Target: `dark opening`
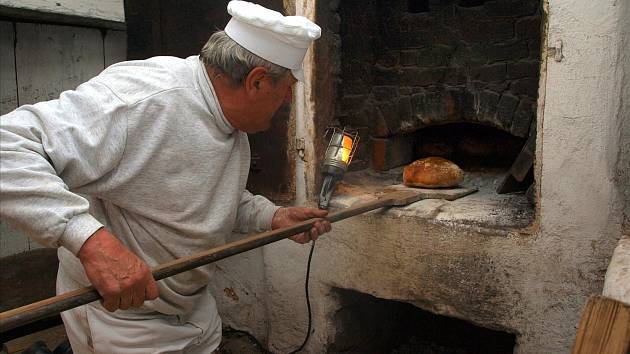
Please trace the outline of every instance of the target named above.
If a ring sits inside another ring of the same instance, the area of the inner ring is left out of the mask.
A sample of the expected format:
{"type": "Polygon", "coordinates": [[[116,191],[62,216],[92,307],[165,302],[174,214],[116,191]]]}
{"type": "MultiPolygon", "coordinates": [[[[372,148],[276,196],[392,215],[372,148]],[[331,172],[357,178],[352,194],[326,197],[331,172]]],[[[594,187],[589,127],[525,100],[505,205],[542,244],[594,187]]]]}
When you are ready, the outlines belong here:
{"type": "Polygon", "coordinates": [[[482,6],[485,2],[485,0],[459,0],[459,1],[458,5],[461,7],[473,7],[482,6]]]}
{"type": "Polygon", "coordinates": [[[409,0],[408,3],[408,12],[413,13],[422,13],[429,12],[429,0],[409,0]]]}
{"type": "Polygon", "coordinates": [[[499,129],[478,124],[464,123],[453,123],[423,128],[417,131],[415,142],[415,159],[433,156],[437,156],[449,159],[465,169],[476,169],[482,167],[509,167],[517,157],[526,139],[514,136],[499,129]]]}
{"type": "Polygon", "coordinates": [[[406,303],[380,299],[354,291],[338,289],[344,306],[335,316],[336,324],[340,330],[333,344],[329,346],[327,352],[338,353],[359,353],[363,354],[380,353],[400,354],[405,353],[454,354],[512,354],[515,346],[515,334],[482,328],[461,320],[433,314],[406,303]]]}

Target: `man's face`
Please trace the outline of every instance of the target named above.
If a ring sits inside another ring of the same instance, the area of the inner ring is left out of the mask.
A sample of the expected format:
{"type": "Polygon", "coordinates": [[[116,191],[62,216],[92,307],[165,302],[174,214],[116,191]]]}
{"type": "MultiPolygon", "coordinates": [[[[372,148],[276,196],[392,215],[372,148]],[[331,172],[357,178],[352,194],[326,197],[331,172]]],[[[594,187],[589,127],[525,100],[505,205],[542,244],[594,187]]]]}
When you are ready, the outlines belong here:
{"type": "Polygon", "coordinates": [[[246,132],[253,133],[263,131],[271,127],[273,117],[280,107],[284,104],[290,104],[292,100],[292,91],[293,85],[297,82],[290,72],[287,76],[274,83],[270,77],[266,76],[258,83],[258,89],[254,98],[254,109],[251,117],[248,118],[249,126],[246,132]]]}

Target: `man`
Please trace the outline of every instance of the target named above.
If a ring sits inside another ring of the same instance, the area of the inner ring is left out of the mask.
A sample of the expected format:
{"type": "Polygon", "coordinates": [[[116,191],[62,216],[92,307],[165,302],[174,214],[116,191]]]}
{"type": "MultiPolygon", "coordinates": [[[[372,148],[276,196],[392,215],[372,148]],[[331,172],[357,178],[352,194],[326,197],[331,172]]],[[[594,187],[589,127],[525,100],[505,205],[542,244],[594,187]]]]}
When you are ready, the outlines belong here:
{"type": "MultiPolygon", "coordinates": [[[[299,207],[279,208],[266,199],[245,191],[250,159],[247,134],[269,129],[275,111],[290,100],[293,83],[302,78],[301,64],[308,45],[320,35],[319,27],[303,17],[287,17],[249,2],[233,1],[227,6],[232,18],[224,31],[213,34],[199,55],[185,59],[161,57],[115,64],[75,90],[62,93],[59,99],[18,108],[0,119],[1,216],[26,230],[42,244],[59,248],[60,265],[56,290],[61,293],[91,284],[101,293],[102,301],[64,312],[62,316],[74,353],[211,353],[221,341],[221,323],[214,301],[207,288],[211,271],[208,265],[155,283],[149,268],[224,243],[224,236],[233,231],[248,233],[287,226],[306,219],[326,216],[326,211],[299,207]]],[[[303,244],[330,230],[330,223],[321,221],[307,233],[292,238],[303,244]]]]}

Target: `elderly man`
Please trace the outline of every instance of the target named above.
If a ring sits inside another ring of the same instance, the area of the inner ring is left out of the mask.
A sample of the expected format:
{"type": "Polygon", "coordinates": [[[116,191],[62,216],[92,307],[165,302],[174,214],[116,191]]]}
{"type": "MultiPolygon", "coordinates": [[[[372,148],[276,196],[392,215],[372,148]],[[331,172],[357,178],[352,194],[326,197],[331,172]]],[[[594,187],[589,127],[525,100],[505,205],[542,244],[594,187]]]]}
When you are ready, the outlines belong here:
{"type": "MultiPolygon", "coordinates": [[[[251,3],[233,1],[227,6],[232,18],[224,30],[213,34],[199,55],[184,59],[164,57],[115,64],[73,91],[63,92],[58,100],[23,106],[1,118],[1,216],[24,229],[42,244],[58,248],[60,264],[56,290],[61,293],[91,284],[101,293],[103,300],[62,313],[68,336],[75,353],[211,353],[221,341],[221,322],[212,296],[208,292],[211,270],[207,265],[156,283],[150,274],[150,267],[222,244],[226,234],[234,231],[250,233],[286,226],[306,219],[326,216],[325,210],[297,207],[279,208],[262,196],[254,196],[245,189],[251,159],[247,135],[270,128],[272,116],[281,105],[290,101],[293,83],[303,78],[301,64],[308,45],[320,36],[320,28],[305,18],[285,16],[251,3]]],[[[329,222],[319,222],[307,233],[292,238],[302,244],[330,230],[329,222]]]]}

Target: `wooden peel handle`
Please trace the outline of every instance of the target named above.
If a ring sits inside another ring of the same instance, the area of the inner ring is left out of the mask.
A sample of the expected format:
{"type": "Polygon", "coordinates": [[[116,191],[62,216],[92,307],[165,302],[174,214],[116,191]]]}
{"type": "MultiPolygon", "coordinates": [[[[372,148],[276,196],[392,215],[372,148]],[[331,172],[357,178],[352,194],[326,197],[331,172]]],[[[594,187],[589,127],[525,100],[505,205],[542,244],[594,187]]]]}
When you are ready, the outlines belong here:
{"type": "MultiPolygon", "coordinates": [[[[314,223],[322,219],[310,219],[291,226],[261,233],[189,256],[180,258],[156,267],[151,271],[156,281],[238,254],[272,243],[309,230],[313,227],[314,223]]],[[[24,306],[0,313],[0,333],[58,314],[62,312],[97,300],[101,298],[94,287],[90,286],[59,295],[24,306]]],[[[329,214],[325,219],[332,223],[372,210],[399,203],[400,199],[386,196],[329,214]]],[[[391,193],[393,197],[397,193],[391,193]]]]}

